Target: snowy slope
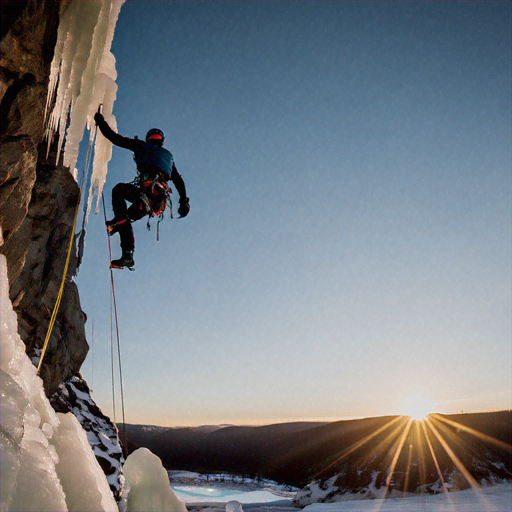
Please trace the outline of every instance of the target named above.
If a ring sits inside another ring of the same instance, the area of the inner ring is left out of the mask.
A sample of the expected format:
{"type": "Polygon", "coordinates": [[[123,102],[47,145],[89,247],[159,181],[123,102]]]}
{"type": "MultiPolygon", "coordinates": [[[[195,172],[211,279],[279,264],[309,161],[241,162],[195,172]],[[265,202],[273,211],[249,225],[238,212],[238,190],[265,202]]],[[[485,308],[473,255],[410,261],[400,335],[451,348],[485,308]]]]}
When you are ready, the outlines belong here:
{"type": "Polygon", "coordinates": [[[303,512],[427,512],[510,512],[512,508],[512,483],[505,483],[494,486],[484,487],[480,490],[474,490],[470,489],[447,494],[425,495],[395,499],[363,501],[347,501],[336,503],[323,504],[319,503],[310,505],[304,508],[303,512]]]}
{"type": "MultiPolygon", "coordinates": [[[[293,500],[295,504],[303,508],[311,504],[328,503],[338,503],[374,500],[382,501],[384,498],[393,500],[404,497],[404,492],[394,489],[387,490],[385,485],[378,486],[377,481],[380,475],[380,471],[372,471],[371,476],[371,481],[369,485],[358,488],[351,488],[339,484],[340,474],[325,480],[317,480],[312,482],[298,492],[293,500]]],[[[445,474],[444,489],[442,484],[438,481],[423,486],[411,492],[405,493],[405,497],[424,496],[436,496],[443,495],[449,491],[451,496],[455,491],[459,494],[461,482],[466,483],[464,478],[459,471],[455,470],[445,474]]],[[[482,480],[483,489],[487,489],[494,484],[500,486],[512,486],[510,481],[494,479],[482,480]]],[[[366,505],[361,505],[363,510],[366,505]]]]}

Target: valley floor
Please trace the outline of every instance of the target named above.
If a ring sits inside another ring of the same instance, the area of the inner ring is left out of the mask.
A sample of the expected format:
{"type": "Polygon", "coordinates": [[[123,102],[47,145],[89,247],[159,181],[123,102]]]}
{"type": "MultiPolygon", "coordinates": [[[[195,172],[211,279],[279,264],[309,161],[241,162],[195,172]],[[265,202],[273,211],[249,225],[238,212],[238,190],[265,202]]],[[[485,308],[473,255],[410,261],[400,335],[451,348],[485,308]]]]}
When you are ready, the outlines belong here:
{"type": "MultiPolygon", "coordinates": [[[[223,482],[211,477],[207,482],[204,476],[193,473],[175,472],[170,474],[172,488],[185,503],[189,512],[225,512],[227,501],[234,500],[241,502],[244,512],[295,512],[301,510],[293,505],[292,500],[296,490],[291,491],[273,482],[258,482],[250,480],[243,481],[224,475],[223,482]]],[[[469,490],[452,492],[447,495],[421,495],[396,499],[378,500],[355,500],[326,504],[313,504],[301,509],[305,512],[508,512],[512,511],[512,483],[504,483],[495,486],[483,487],[479,490],[469,490]]]]}
{"type": "Polygon", "coordinates": [[[282,512],[291,512],[301,510],[292,505],[292,500],[298,490],[290,487],[281,485],[275,482],[264,480],[243,479],[230,475],[211,475],[207,476],[189,472],[169,472],[172,489],[186,505],[190,512],[225,512],[227,502],[235,500],[242,504],[244,512],[282,512]]]}

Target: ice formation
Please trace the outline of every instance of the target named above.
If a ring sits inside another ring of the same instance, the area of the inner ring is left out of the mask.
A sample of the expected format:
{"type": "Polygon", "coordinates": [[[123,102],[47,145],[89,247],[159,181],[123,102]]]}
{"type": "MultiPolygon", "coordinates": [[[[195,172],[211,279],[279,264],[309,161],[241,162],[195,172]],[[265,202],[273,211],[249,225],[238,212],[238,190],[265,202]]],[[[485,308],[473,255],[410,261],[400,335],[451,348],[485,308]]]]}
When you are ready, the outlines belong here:
{"type": "Polygon", "coordinates": [[[243,512],[243,509],[241,503],[235,500],[233,500],[226,503],[226,512],[243,512]]]}
{"type": "Polygon", "coordinates": [[[124,475],[130,488],[128,496],[127,507],[127,512],[187,512],[187,508],[177,497],[171,488],[167,472],[163,467],[160,459],[146,448],[140,448],[129,455],[124,465],[124,475]]]}
{"type": "Polygon", "coordinates": [[[55,413],[44,393],[42,380],[36,375],[36,369],[25,353],[25,346],[17,332],[17,317],[10,302],[6,259],[4,255],[0,255],[0,337],[1,341],[0,360],[1,393],[0,404],[0,510],[5,511],[15,510],[32,511],[84,511],[89,510],[110,512],[118,510],[106,478],[87,442],[86,434],[72,414],[59,415],[55,413]]]}
{"type": "Polygon", "coordinates": [[[100,510],[109,511],[117,511],[117,505],[110,489],[109,484],[88,442],[87,436],[73,413],[58,414],[60,422],[58,433],[53,442],[59,456],[59,460],[56,467],[57,473],[65,495],[68,509],[83,512],[95,512],[100,510]]]}
{"type": "MultiPolygon", "coordinates": [[[[72,0],[64,8],[60,18],[56,47],[51,67],[47,103],[48,123],[47,134],[49,147],[56,133],[58,137],[58,155],[65,139],[63,163],[77,176],[76,166],[80,142],[84,136],[85,128],[89,129],[89,142],[91,143],[95,133],[93,117],[101,103],[103,107],[103,114],[114,130],[117,124],[112,113],[113,106],[117,93],[115,59],[110,51],[117,19],[124,0],[96,0],[86,1],[72,0]]],[[[97,137],[94,150],[93,168],[88,202],[87,215],[92,207],[93,194],[97,196],[97,209],[112,152],[112,144],[103,137],[97,137]]]]}

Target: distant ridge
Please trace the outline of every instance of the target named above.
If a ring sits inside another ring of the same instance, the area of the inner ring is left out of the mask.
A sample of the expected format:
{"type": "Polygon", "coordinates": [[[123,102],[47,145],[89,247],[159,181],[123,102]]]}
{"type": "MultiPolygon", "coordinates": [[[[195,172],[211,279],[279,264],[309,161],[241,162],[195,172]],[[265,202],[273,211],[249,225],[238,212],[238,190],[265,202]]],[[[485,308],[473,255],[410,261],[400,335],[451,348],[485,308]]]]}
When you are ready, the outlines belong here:
{"type": "MultiPolygon", "coordinates": [[[[414,492],[422,485],[436,486],[439,479],[436,462],[448,481],[456,481],[457,489],[470,486],[459,474],[456,464],[447,453],[441,441],[431,432],[428,441],[437,458],[435,463],[425,440],[422,447],[422,460],[418,460],[417,450],[420,443],[414,438],[414,431],[422,432],[418,424],[405,431],[408,419],[399,415],[332,422],[293,422],[254,427],[226,425],[218,426],[171,428],[156,427],[144,430],[145,426],[127,425],[128,440],[135,445],[147,447],[161,458],[165,467],[171,470],[187,470],[206,473],[223,472],[245,476],[266,478],[301,488],[315,481],[327,482],[332,477],[338,488],[362,493],[370,484],[377,488],[389,482],[392,489],[402,492],[414,492]],[[394,458],[393,475],[388,479],[389,468],[394,458]],[[398,453],[397,446],[401,443],[402,448],[398,453]],[[400,439],[401,432],[408,436],[400,439]]],[[[489,483],[512,479],[511,455],[512,411],[434,416],[441,437],[447,439],[452,452],[477,482],[485,481],[489,483]],[[483,434],[479,438],[474,432],[483,434]]]]}

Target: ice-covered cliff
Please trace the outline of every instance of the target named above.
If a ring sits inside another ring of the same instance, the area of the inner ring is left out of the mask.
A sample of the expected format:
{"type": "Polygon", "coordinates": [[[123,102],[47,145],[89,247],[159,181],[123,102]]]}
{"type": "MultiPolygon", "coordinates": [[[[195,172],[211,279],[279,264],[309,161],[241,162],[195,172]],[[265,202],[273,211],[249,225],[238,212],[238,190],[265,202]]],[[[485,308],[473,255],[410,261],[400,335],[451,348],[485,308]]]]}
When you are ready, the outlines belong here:
{"type": "MultiPolygon", "coordinates": [[[[91,425],[105,420],[101,428],[108,434],[109,430],[108,420],[90,404],[84,383],[77,380],[66,383],[63,404],[74,403],[72,412],[56,413],[44,392],[42,380],[37,376],[35,367],[25,352],[25,346],[17,331],[17,318],[8,295],[7,265],[5,256],[0,254],[0,381],[1,385],[0,408],[0,511],[44,512],[74,511],[79,512],[117,512],[119,508],[111,488],[119,483],[117,474],[105,475],[100,462],[110,458],[109,464],[121,469],[116,455],[121,452],[114,436],[83,429],[81,425],[91,425]]],[[[186,508],[178,499],[170,487],[166,471],[158,458],[145,448],[134,452],[127,460],[124,468],[128,483],[121,509],[129,511],[186,512],[186,508]]]]}
{"type": "MultiPolygon", "coordinates": [[[[42,346],[61,280],[79,192],[75,169],[79,145],[86,127],[91,128],[93,115],[99,104],[103,103],[104,115],[116,126],[111,113],[117,90],[115,61],[110,48],[122,0],[81,2],[72,0],[15,2],[7,0],[2,3],[2,32],[0,70],[2,129],[0,220],[4,235],[1,251],[8,258],[10,295],[19,319],[20,334],[29,351],[36,353],[42,346]]],[[[78,371],[88,352],[84,328],[85,316],[81,310],[77,289],[72,277],[75,272],[76,262],[73,254],[69,267],[60,308],[49,342],[41,372],[48,397],[55,392],[60,383],[78,371]]],[[[103,138],[97,138],[91,181],[91,192],[101,193],[111,152],[111,145],[103,138]]]]}
{"type": "Polygon", "coordinates": [[[1,307],[1,354],[0,375],[1,392],[0,437],[1,449],[0,468],[1,484],[0,488],[1,510],[48,511],[84,510],[99,511],[113,511],[118,509],[106,478],[89,445],[86,434],[73,414],[57,414],[44,393],[41,379],[36,374],[36,369],[25,353],[25,346],[17,332],[17,318],[8,296],[7,266],[5,256],[0,255],[1,307]]]}
{"type": "MultiPolygon", "coordinates": [[[[7,273],[1,277],[17,317],[17,330],[33,362],[37,365],[61,282],[79,193],[75,169],[79,142],[90,126],[98,103],[103,103],[105,115],[110,116],[117,89],[114,57],[110,51],[116,21],[123,1],[38,0],[16,1],[1,1],[2,21],[0,68],[1,121],[0,184],[0,222],[3,232],[0,251],[6,258],[7,273]]],[[[81,422],[114,491],[119,494],[122,457],[115,425],[99,411],[89,394],[87,384],[80,379],[79,372],[88,350],[85,332],[86,317],[81,309],[78,291],[73,279],[77,259],[72,253],[61,302],[40,373],[46,394],[59,412],[72,412],[81,422]]],[[[99,193],[105,179],[107,162],[110,157],[108,145],[97,144],[93,168],[92,188],[99,193]]],[[[2,378],[2,393],[9,380],[2,378]]]]}

